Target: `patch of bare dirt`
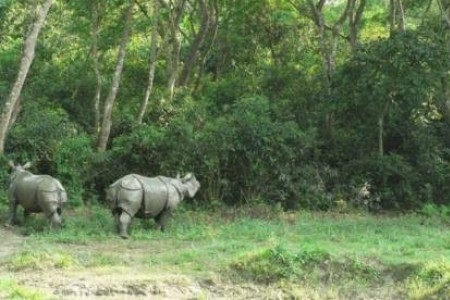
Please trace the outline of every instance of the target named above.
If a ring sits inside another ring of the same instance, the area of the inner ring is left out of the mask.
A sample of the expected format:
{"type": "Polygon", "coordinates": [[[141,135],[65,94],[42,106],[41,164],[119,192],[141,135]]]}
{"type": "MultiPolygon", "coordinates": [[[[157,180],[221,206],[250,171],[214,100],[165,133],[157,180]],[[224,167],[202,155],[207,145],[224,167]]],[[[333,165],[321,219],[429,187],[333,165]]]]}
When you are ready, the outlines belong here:
{"type": "Polygon", "coordinates": [[[0,227],[0,239],[1,243],[0,252],[0,261],[1,261],[6,257],[15,253],[19,250],[20,245],[22,244],[25,239],[25,237],[18,234],[16,230],[12,227],[0,227]]]}
{"type": "Polygon", "coordinates": [[[135,300],[146,299],[166,300],[173,299],[284,299],[282,289],[277,288],[261,287],[249,284],[227,284],[213,280],[197,281],[182,275],[150,274],[146,275],[138,271],[125,270],[121,272],[107,273],[102,272],[92,273],[84,271],[74,272],[65,270],[48,273],[40,272],[17,275],[15,279],[20,285],[53,297],[66,300],[87,299],[131,299],[135,300]]]}

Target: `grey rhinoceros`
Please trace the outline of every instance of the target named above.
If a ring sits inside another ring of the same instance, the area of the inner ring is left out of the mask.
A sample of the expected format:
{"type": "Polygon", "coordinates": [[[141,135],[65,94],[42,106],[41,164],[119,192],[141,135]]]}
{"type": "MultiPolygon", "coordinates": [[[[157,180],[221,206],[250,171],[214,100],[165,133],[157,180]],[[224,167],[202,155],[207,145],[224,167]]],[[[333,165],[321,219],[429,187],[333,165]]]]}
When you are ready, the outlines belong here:
{"type": "Polygon", "coordinates": [[[167,222],[172,212],[184,198],[185,196],[193,198],[200,187],[200,184],[192,173],[189,173],[182,178],[171,178],[162,176],[152,177],[147,177],[136,174],[129,174],[119,179],[109,186],[107,190],[107,200],[109,201],[111,210],[115,217],[117,229],[119,234],[122,238],[128,238],[128,227],[134,217],[139,218],[154,218],[161,231],[164,231],[167,222]]]}
{"type": "Polygon", "coordinates": [[[36,175],[26,170],[31,166],[30,161],[24,165],[15,165],[11,160],[9,164],[12,168],[10,179],[9,193],[10,213],[9,225],[18,223],[16,214],[18,205],[21,205],[24,209],[24,218],[31,213],[37,213],[42,212],[49,218],[52,229],[60,229],[62,221],[62,211],[63,203],[67,201],[67,195],[65,190],[61,183],[56,179],[48,175],[36,175]]]}

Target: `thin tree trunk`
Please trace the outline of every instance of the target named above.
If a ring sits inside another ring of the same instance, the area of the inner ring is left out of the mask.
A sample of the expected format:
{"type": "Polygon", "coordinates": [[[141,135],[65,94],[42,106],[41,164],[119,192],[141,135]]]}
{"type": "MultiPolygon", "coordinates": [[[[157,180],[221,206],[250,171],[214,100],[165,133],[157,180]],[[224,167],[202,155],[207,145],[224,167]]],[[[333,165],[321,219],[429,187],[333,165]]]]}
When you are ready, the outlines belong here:
{"type": "MultiPolygon", "coordinates": [[[[327,92],[330,96],[332,93],[332,87],[331,83],[335,72],[335,60],[338,44],[338,40],[343,25],[349,16],[349,12],[352,7],[353,0],[347,0],[347,4],[344,11],[336,22],[331,26],[325,23],[323,10],[326,0],[321,0],[316,4],[311,0],[307,1],[310,13],[310,17],[315,24],[320,38],[319,41],[323,67],[324,71],[324,86],[326,86],[327,92]],[[331,35],[327,33],[331,30],[331,35]]],[[[333,139],[333,123],[334,117],[332,112],[325,117],[325,132],[329,139],[333,139]]],[[[297,8],[299,13],[304,13],[300,7],[296,7],[294,2],[290,1],[291,5],[297,8]]]]}
{"type": "Polygon", "coordinates": [[[159,13],[160,13],[158,0],[154,0],[153,7],[153,19],[151,39],[151,44],[150,46],[151,50],[149,67],[148,80],[147,86],[144,98],[142,102],[138,117],[138,123],[141,124],[146,113],[149,100],[153,88],[154,78],[157,60],[159,53],[157,45],[158,33],[158,29],[159,13]]]}
{"type": "Polygon", "coordinates": [[[349,11],[349,42],[352,50],[354,51],[356,48],[358,44],[358,37],[360,30],[362,19],[363,14],[366,4],[366,0],[360,0],[359,3],[358,7],[355,9],[356,4],[357,0],[352,0],[351,7],[349,11]]]}
{"type": "Polygon", "coordinates": [[[379,156],[381,159],[384,155],[384,119],[389,109],[390,104],[392,100],[391,97],[393,96],[388,96],[390,97],[385,103],[381,113],[378,120],[379,129],[378,144],[379,156]]]}
{"type": "Polygon", "coordinates": [[[184,9],[186,0],[180,0],[178,4],[172,2],[168,3],[164,1],[160,0],[160,3],[165,6],[169,13],[169,28],[170,34],[171,50],[167,57],[168,84],[169,98],[170,102],[173,99],[175,90],[175,86],[178,78],[179,69],[180,53],[181,49],[180,34],[181,36],[179,25],[184,9]]]}
{"type": "Polygon", "coordinates": [[[207,5],[204,0],[198,0],[201,17],[201,22],[200,29],[195,38],[191,46],[186,60],[184,64],[184,67],[181,73],[179,81],[179,86],[185,86],[188,84],[190,77],[192,73],[198,57],[198,53],[205,39],[207,34],[210,27],[210,16],[207,5]]]}
{"type": "Polygon", "coordinates": [[[200,61],[201,61],[201,65],[200,70],[195,83],[192,93],[195,94],[198,89],[199,89],[202,76],[203,76],[205,70],[204,66],[205,66],[207,59],[209,51],[210,52],[214,45],[217,37],[219,26],[219,9],[218,4],[216,0],[213,0],[213,4],[212,13],[210,17],[211,19],[210,21],[212,29],[210,31],[209,43],[208,47],[206,47],[205,51],[202,51],[200,61]]]}
{"type": "Polygon", "coordinates": [[[101,88],[102,82],[101,78],[101,74],[99,69],[98,46],[99,19],[98,12],[98,2],[93,2],[92,7],[92,54],[93,66],[95,74],[96,82],[96,86],[94,100],[94,123],[95,133],[98,134],[100,130],[100,110],[101,88]]]}
{"type": "Polygon", "coordinates": [[[127,10],[125,21],[125,25],[121,43],[119,49],[116,67],[112,80],[110,91],[105,101],[102,124],[100,130],[98,137],[97,146],[97,151],[102,151],[106,150],[112,124],[111,120],[114,103],[116,98],[120,83],[126,51],[126,49],[131,33],[133,11],[135,3],[135,0],[131,0],[130,4],[127,10]]]}
{"type": "Polygon", "coordinates": [[[397,30],[404,31],[406,30],[406,18],[402,0],[390,0],[390,12],[389,16],[390,32],[391,34],[397,30]]]}
{"type": "Polygon", "coordinates": [[[0,154],[4,153],[5,140],[9,129],[12,126],[14,119],[13,113],[20,107],[20,94],[32,63],[35,55],[35,48],[37,41],[38,35],[44,23],[50,8],[52,4],[53,0],[46,0],[42,6],[37,16],[37,18],[32,24],[29,31],[27,33],[24,43],[24,47],[17,77],[8,98],[6,100],[1,117],[0,124],[0,154]]]}

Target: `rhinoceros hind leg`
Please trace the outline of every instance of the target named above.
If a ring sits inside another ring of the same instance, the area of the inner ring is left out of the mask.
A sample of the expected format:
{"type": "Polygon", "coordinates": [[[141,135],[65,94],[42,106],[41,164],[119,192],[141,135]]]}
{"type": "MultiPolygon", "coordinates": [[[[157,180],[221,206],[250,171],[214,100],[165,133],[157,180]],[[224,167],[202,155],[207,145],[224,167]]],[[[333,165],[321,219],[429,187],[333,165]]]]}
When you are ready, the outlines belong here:
{"type": "Polygon", "coordinates": [[[168,221],[171,216],[171,212],[170,210],[166,210],[162,212],[155,218],[155,220],[157,225],[160,229],[163,233],[168,223],[168,221]]]}
{"type": "Polygon", "coordinates": [[[61,215],[62,214],[58,211],[55,211],[50,217],[51,227],[52,229],[56,229],[57,230],[61,229],[62,220],[61,215]]]}
{"type": "Polygon", "coordinates": [[[119,219],[119,235],[123,238],[125,239],[129,238],[128,232],[128,228],[130,224],[132,219],[130,215],[127,213],[123,211],[122,212],[119,219]]]}
{"type": "Polygon", "coordinates": [[[29,217],[31,213],[31,212],[28,211],[24,209],[23,215],[24,219],[24,223],[26,223],[26,222],[29,217]]]}
{"type": "Polygon", "coordinates": [[[114,216],[115,221],[116,231],[118,233],[120,233],[120,214],[116,213],[114,216]]]}

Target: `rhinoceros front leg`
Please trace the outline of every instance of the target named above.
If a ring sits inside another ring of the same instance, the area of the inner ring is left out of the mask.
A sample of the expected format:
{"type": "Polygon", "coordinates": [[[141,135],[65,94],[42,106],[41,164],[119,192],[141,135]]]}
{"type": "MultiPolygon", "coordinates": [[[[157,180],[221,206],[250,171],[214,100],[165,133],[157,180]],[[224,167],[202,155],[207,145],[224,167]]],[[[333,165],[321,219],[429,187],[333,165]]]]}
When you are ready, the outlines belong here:
{"type": "Polygon", "coordinates": [[[14,225],[18,223],[17,216],[17,210],[18,204],[15,199],[10,199],[9,207],[10,209],[10,216],[8,221],[6,225],[7,226],[9,226],[14,225]]]}
{"type": "Polygon", "coordinates": [[[129,238],[128,232],[128,228],[132,220],[132,218],[129,214],[124,211],[121,212],[119,219],[119,234],[122,238],[126,239],[129,238]]]}

